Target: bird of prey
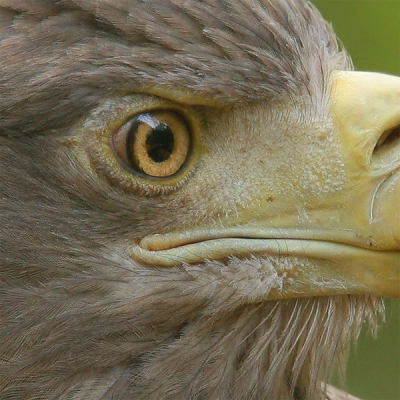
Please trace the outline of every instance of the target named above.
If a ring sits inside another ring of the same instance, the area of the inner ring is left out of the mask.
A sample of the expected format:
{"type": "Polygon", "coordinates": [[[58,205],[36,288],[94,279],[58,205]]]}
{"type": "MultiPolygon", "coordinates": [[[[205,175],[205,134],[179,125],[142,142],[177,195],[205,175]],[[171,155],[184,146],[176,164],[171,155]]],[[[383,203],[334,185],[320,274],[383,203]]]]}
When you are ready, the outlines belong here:
{"type": "Polygon", "coordinates": [[[343,370],[349,342],[356,338],[365,319],[375,328],[383,309],[382,297],[400,297],[400,78],[354,71],[349,57],[340,47],[331,28],[312,5],[302,0],[0,0],[0,254],[0,399],[160,399],[277,400],[348,399],[352,397],[327,385],[334,365],[343,370]]]}

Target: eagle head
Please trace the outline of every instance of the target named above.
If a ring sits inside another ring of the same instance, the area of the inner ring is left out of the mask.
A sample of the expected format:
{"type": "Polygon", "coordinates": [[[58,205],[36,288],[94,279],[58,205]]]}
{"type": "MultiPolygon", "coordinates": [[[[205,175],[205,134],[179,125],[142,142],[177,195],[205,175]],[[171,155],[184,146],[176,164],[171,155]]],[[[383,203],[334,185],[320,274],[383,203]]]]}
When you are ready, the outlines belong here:
{"type": "Polygon", "coordinates": [[[339,47],[333,32],[314,7],[303,0],[0,0],[0,242],[0,392],[3,399],[265,399],[284,400],[337,399],[344,395],[326,385],[334,365],[343,366],[349,341],[356,338],[365,319],[374,327],[383,308],[382,297],[400,297],[400,78],[372,73],[354,72],[348,54],[339,47]]]}

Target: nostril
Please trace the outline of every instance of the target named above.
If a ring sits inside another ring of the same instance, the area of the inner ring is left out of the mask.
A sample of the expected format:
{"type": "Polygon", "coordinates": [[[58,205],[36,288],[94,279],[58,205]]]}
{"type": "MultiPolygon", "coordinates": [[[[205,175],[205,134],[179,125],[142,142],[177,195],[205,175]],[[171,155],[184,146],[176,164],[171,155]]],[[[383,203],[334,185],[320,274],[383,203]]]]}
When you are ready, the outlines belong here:
{"type": "Polygon", "coordinates": [[[398,147],[400,152],[400,125],[397,126],[386,131],[382,134],[377,142],[375,147],[373,151],[373,156],[379,157],[383,156],[389,152],[391,153],[393,149],[398,147]]]}

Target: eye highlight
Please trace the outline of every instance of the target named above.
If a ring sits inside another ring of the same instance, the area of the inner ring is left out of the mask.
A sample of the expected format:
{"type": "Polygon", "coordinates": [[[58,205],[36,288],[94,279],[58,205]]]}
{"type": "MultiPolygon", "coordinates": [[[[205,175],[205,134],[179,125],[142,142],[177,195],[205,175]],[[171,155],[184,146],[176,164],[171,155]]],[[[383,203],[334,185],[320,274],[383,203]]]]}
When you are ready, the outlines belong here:
{"type": "Polygon", "coordinates": [[[157,111],[155,112],[139,114],[123,125],[111,138],[111,143],[114,151],[121,164],[130,171],[153,178],[165,178],[173,176],[180,171],[190,155],[192,143],[188,125],[182,116],[172,111],[157,111]]]}

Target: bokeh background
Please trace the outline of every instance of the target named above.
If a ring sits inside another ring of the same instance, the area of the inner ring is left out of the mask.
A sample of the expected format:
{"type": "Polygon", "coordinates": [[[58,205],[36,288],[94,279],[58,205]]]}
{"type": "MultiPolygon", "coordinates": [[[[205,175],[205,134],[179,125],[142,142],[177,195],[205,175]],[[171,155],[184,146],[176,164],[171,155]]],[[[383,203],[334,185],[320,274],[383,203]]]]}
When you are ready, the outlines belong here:
{"type": "MultiPolygon", "coordinates": [[[[400,0],[312,0],[327,20],[331,22],[337,34],[352,57],[357,70],[377,71],[400,76],[400,0]]],[[[400,400],[400,301],[388,301],[387,306],[387,323],[380,327],[377,340],[372,339],[365,329],[356,348],[353,348],[347,371],[347,378],[346,389],[353,394],[365,400],[400,400]]],[[[339,386],[337,378],[334,383],[339,386]]]]}

